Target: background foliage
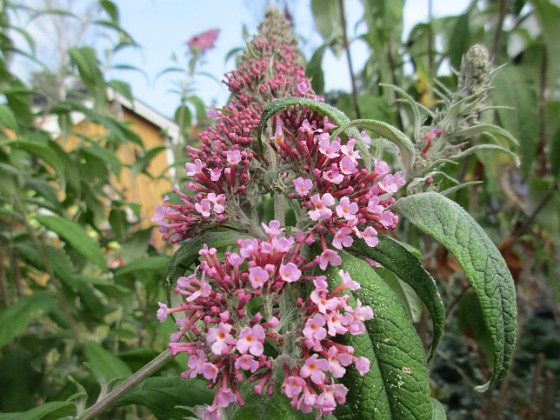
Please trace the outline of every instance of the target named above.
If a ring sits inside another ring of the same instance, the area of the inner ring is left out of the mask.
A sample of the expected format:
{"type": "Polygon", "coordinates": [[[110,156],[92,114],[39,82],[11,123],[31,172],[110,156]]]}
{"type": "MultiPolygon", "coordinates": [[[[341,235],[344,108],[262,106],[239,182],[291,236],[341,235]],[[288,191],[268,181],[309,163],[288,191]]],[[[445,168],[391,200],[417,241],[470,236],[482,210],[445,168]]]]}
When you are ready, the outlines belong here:
{"type": "MultiPolygon", "coordinates": [[[[129,143],[144,147],[138,135],[110,111],[107,87],[131,98],[130,86],[119,80],[105,80],[105,70],[112,63],[89,45],[79,44],[65,51],[66,60],[57,71],[45,71],[29,86],[10,70],[10,59],[17,54],[34,57],[34,40],[24,29],[11,25],[13,13],[29,13],[30,17],[71,14],[70,10],[30,10],[7,1],[1,3],[0,118],[0,290],[2,295],[0,317],[0,418],[18,418],[14,413],[26,412],[25,418],[58,418],[77,414],[77,408],[91,405],[107,388],[146,364],[165,348],[170,326],[154,319],[155,303],[166,298],[164,283],[170,250],[152,245],[152,229],[138,226],[139,204],[126,202],[114,182],[126,164],[115,158],[115,152],[129,143]],[[108,130],[101,139],[75,135],[71,113],[79,112],[108,130]],[[36,125],[36,119],[45,113],[56,115],[64,133],[57,141],[36,125]],[[55,76],[58,88],[45,93],[43,79],[55,76]],[[14,33],[23,34],[28,45],[14,45],[14,33]],[[38,94],[49,99],[41,108],[33,105],[38,94]],[[63,146],[71,135],[79,139],[71,148],[63,146]],[[83,105],[84,94],[95,102],[91,109],[83,105]]],[[[447,309],[446,334],[431,364],[431,394],[443,403],[450,418],[552,418],[558,407],[558,376],[560,372],[559,295],[560,195],[557,188],[560,171],[559,79],[560,49],[556,35],[560,20],[560,8],[548,0],[473,1],[463,15],[431,19],[414,27],[407,39],[402,39],[402,0],[363,0],[363,33],[352,33],[341,18],[343,1],[311,2],[317,29],[325,41],[308,60],[307,75],[313,78],[313,88],[351,117],[383,120],[410,134],[413,129],[409,109],[386,84],[393,84],[430,109],[439,106],[431,87],[435,78],[444,86],[455,88],[458,79],[449,67],[459,68],[461,57],[474,42],[488,47],[497,66],[507,64],[494,78],[490,103],[507,106],[482,113],[481,120],[503,126],[520,141],[521,168],[514,167],[508,157],[490,153],[471,155],[461,165],[445,167],[448,174],[460,180],[485,182],[454,194],[453,199],[462,205],[497,243],[516,281],[519,312],[518,344],[511,373],[493,390],[479,395],[472,386],[485,382],[491,362],[490,335],[485,329],[478,301],[457,262],[443,247],[410,225],[401,225],[399,237],[420,251],[425,266],[436,279],[447,309]],[[344,56],[353,72],[352,92],[324,92],[322,57],[328,48],[344,56]],[[371,56],[362,69],[353,68],[348,46],[352,42],[366,43],[371,56]]],[[[178,407],[208,402],[211,396],[201,382],[183,382],[177,375],[186,363],[179,357],[116,403],[115,410],[139,417],[177,418],[190,413],[178,407]]],[[[136,43],[119,24],[118,8],[112,1],[99,1],[90,24],[102,27],[113,44],[109,58],[136,43]]],[[[186,140],[192,120],[205,124],[200,101],[181,85],[176,117],[186,140]]],[[[403,292],[402,301],[413,316],[425,347],[430,347],[431,320],[414,294],[403,292]]],[[[139,171],[146,171],[150,155],[145,153],[139,171]]],[[[185,65],[185,76],[194,76],[194,64],[185,65]]],[[[444,189],[449,181],[434,179],[444,189]]]]}

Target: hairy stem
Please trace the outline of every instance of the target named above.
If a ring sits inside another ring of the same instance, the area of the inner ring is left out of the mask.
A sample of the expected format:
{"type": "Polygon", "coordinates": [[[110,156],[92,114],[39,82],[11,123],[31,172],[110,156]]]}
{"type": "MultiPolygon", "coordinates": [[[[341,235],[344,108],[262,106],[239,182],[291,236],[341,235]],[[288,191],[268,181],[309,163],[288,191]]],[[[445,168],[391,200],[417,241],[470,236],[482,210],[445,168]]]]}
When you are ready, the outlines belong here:
{"type": "Polygon", "coordinates": [[[117,400],[124,395],[140,382],[150,376],[156,371],[162,367],[172,359],[173,357],[169,349],[167,349],[131,376],[120,385],[114,389],[88,409],[77,419],[82,420],[89,420],[99,415],[107,409],[117,400]]]}

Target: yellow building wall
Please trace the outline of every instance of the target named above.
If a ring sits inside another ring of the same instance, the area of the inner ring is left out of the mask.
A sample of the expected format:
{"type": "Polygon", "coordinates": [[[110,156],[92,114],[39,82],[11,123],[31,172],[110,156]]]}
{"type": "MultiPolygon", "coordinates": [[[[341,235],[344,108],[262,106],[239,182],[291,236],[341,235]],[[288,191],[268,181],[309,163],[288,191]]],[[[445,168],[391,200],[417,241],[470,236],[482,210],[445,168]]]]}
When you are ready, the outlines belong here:
{"type": "MultiPolygon", "coordinates": [[[[143,229],[154,225],[151,219],[155,213],[157,205],[163,203],[163,196],[171,191],[172,187],[168,169],[170,164],[166,152],[162,151],[153,158],[146,169],[149,174],[159,179],[153,179],[140,172],[134,179],[130,168],[123,166],[119,178],[114,174],[114,184],[125,200],[140,205],[140,217],[139,224],[143,229]]],[[[138,134],[142,140],[146,151],[158,146],[167,146],[160,128],[126,108],[121,108],[119,112],[123,120],[128,123],[130,128],[138,134]]],[[[58,139],[66,150],[72,150],[82,142],[80,135],[89,137],[94,140],[102,140],[108,132],[103,126],[84,120],[73,127],[73,134],[64,139],[58,139]]],[[[123,164],[131,165],[136,162],[137,158],[142,156],[142,149],[131,141],[120,147],[117,151],[117,157],[123,164]]],[[[152,236],[154,246],[159,247],[163,246],[160,233],[155,228],[152,236]]]]}

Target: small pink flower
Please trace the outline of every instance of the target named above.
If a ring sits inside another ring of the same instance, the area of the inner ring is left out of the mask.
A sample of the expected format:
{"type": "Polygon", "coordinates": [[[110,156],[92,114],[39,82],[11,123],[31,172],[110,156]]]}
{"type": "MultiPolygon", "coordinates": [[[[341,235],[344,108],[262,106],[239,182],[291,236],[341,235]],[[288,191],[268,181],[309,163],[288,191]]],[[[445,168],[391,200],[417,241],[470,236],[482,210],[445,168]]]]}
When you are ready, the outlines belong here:
{"type": "Polygon", "coordinates": [[[337,311],[325,315],[327,323],[328,336],[329,335],[333,337],[337,335],[342,335],[349,331],[343,324],[343,323],[347,324],[352,321],[352,316],[348,314],[342,315],[337,311]]]}
{"type": "Polygon", "coordinates": [[[309,211],[308,214],[310,218],[314,221],[316,221],[322,218],[325,219],[329,219],[332,215],[332,211],[329,207],[335,203],[334,197],[330,193],[326,193],[321,196],[318,193],[310,198],[311,203],[315,206],[315,210],[309,211]]]}
{"type": "MultiPolygon", "coordinates": [[[[288,252],[293,245],[294,243],[294,238],[290,236],[291,237],[286,237],[278,239],[276,238],[273,239],[270,244],[272,248],[273,249],[279,252],[288,252]]],[[[261,247],[265,247],[262,244],[261,247]]]]}
{"type": "Polygon", "coordinates": [[[224,207],[225,199],[226,199],[225,194],[221,194],[217,195],[214,193],[210,193],[207,195],[207,199],[213,203],[214,207],[214,209],[213,209],[215,213],[219,214],[223,213],[225,209],[224,207]]]}
{"type": "Polygon", "coordinates": [[[310,179],[306,179],[302,177],[298,177],[292,181],[298,195],[303,197],[307,195],[313,186],[313,184],[311,180],[310,179]]]}
{"type": "Polygon", "coordinates": [[[239,369],[247,371],[251,371],[253,374],[259,367],[259,363],[255,360],[253,356],[246,354],[237,359],[234,365],[235,369],[239,370],[239,369]]]}
{"type": "Polygon", "coordinates": [[[297,398],[302,391],[305,384],[305,380],[298,376],[289,376],[285,378],[285,379],[282,385],[282,392],[289,398],[297,398]]]}
{"type": "Polygon", "coordinates": [[[190,356],[188,363],[189,371],[184,373],[189,373],[189,377],[193,378],[197,376],[201,372],[203,367],[208,361],[203,351],[202,350],[198,350],[195,355],[190,356]]]}
{"type": "Polygon", "coordinates": [[[370,213],[377,214],[381,214],[384,210],[383,206],[379,204],[380,200],[379,196],[375,195],[369,199],[367,209],[370,213]]]}
{"type": "Polygon", "coordinates": [[[343,174],[347,175],[351,175],[355,169],[355,163],[350,156],[344,156],[339,163],[340,170],[343,174]]]}
{"type": "Polygon", "coordinates": [[[375,171],[377,172],[378,176],[379,177],[384,176],[384,175],[389,173],[389,168],[388,164],[384,161],[375,159],[374,162],[375,171]]]}
{"type": "Polygon", "coordinates": [[[374,247],[378,244],[379,240],[377,234],[377,232],[373,227],[369,226],[363,231],[361,235],[364,240],[368,246],[373,247],[374,247]]]}
{"type": "Polygon", "coordinates": [[[318,276],[314,278],[313,283],[315,287],[315,290],[319,292],[328,291],[328,284],[326,280],[326,276],[318,276]]]}
{"type": "Polygon", "coordinates": [[[327,360],[329,364],[329,369],[332,374],[333,378],[340,378],[344,376],[346,369],[342,366],[349,366],[352,362],[352,356],[347,353],[339,353],[338,349],[334,345],[328,350],[327,360]]]}
{"type": "Polygon", "coordinates": [[[305,95],[309,89],[309,88],[306,81],[302,81],[297,84],[297,90],[301,95],[305,95]]]}
{"type": "Polygon", "coordinates": [[[342,145],[341,148],[341,152],[349,158],[350,158],[353,163],[356,164],[358,159],[361,159],[360,153],[359,151],[355,151],[354,148],[356,143],[356,139],[352,137],[348,141],[346,145],[342,145]]]}
{"type": "Polygon", "coordinates": [[[332,266],[339,266],[342,261],[341,257],[333,250],[327,249],[323,251],[323,252],[319,257],[319,265],[322,270],[326,270],[327,265],[329,264],[332,266]]]}
{"type": "Polygon", "coordinates": [[[317,354],[313,354],[310,358],[307,359],[304,365],[300,370],[300,376],[303,378],[311,378],[311,381],[318,385],[323,384],[326,378],[324,371],[328,371],[329,366],[327,360],[323,359],[319,359],[317,354]]]}
{"type": "Polygon", "coordinates": [[[219,114],[217,110],[213,108],[209,108],[207,111],[207,116],[209,119],[213,119],[218,118],[219,114]]]}
{"type": "Polygon", "coordinates": [[[229,262],[232,266],[237,267],[241,265],[245,260],[245,258],[235,253],[232,253],[227,256],[229,262]]]}
{"type": "Polygon", "coordinates": [[[369,147],[371,144],[372,140],[370,136],[364,131],[363,130],[360,134],[362,141],[369,147]]]}
{"type": "Polygon", "coordinates": [[[214,168],[213,169],[209,171],[211,181],[216,182],[220,180],[223,168],[214,168]]]}
{"type": "Polygon", "coordinates": [[[282,228],[280,222],[277,220],[271,220],[268,226],[264,223],[262,223],[262,226],[266,234],[270,236],[275,237],[281,234],[285,229],[286,228],[282,228]]]}
{"type": "Polygon", "coordinates": [[[202,53],[214,47],[215,42],[219,34],[220,30],[218,29],[211,29],[199,34],[194,36],[190,38],[187,42],[188,47],[192,50],[199,49],[202,53]]]}
{"type": "Polygon", "coordinates": [[[323,172],[323,178],[328,181],[332,183],[337,185],[343,182],[344,178],[344,176],[337,170],[330,170],[323,172]]]}
{"type": "Polygon", "coordinates": [[[358,213],[359,208],[356,202],[351,202],[348,197],[343,197],[340,201],[339,205],[335,208],[338,216],[350,221],[356,219],[355,213],[358,213]]]}
{"type": "Polygon", "coordinates": [[[226,158],[229,164],[232,165],[237,165],[241,160],[241,154],[239,150],[234,150],[232,151],[226,151],[226,158]]]}
{"type": "Polygon", "coordinates": [[[195,159],[194,163],[187,163],[185,164],[185,168],[187,172],[187,176],[194,176],[199,173],[202,173],[203,170],[206,166],[206,164],[200,161],[202,160],[198,159],[195,159]]]}
{"type": "Polygon", "coordinates": [[[254,239],[246,239],[238,242],[240,246],[240,253],[242,257],[246,258],[250,258],[250,257],[258,252],[259,244],[258,240],[254,239]]]}
{"type": "Polygon", "coordinates": [[[227,407],[230,403],[237,401],[237,397],[233,391],[226,385],[222,386],[222,384],[218,389],[216,396],[216,400],[219,407],[223,408],[227,407]]]}
{"type": "Polygon", "coordinates": [[[327,334],[326,328],[323,328],[326,323],[326,321],[323,315],[317,312],[314,317],[310,319],[308,319],[303,330],[303,335],[308,339],[314,341],[319,341],[325,338],[327,334]]]}
{"type": "Polygon", "coordinates": [[[264,349],[263,345],[265,338],[265,331],[261,325],[258,324],[251,328],[247,327],[243,328],[240,333],[238,338],[236,347],[240,352],[244,354],[248,352],[255,356],[259,356],[263,353],[264,349]]]}
{"type": "Polygon", "coordinates": [[[310,293],[310,300],[317,305],[318,309],[320,313],[325,314],[328,312],[336,310],[340,302],[338,298],[327,299],[324,292],[319,292],[315,290],[310,293]]]}
{"type": "Polygon", "coordinates": [[[208,329],[207,340],[209,344],[213,343],[211,347],[213,353],[217,355],[223,355],[228,353],[231,345],[237,344],[235,340],[230,333],[232,326],[228,324],[222,322],[218,324],[218,327],[213,327],[208,329]]]}
{"type": "Polygon", "coordinates": [[[277,143],[281,143],[283,141],[284,137],[283,129],[283,125],[280,119],[277,119],[278,123],[277,123],[274,135],[268,139],[273,140],[277,143]]]}
{"type": "Polygon", "coordinates": [[[302,273],[294,263],[289,262],[289,263],[280,265],[279,273],[281,277],[285,282],[292,283],[300,279],[302,273]]]}
{"type": "Polygon", "coordinates": [[[353,238],[349,235],[353,232],[349,228],[343,227],[337,231],[334,235],[333,242],[333,246],[338,249],[342,249],[344,247],[350,247],[353,243],[353,238]]]}
{"type": "Polygon", "coordinates": [[[347,288],[352,291],[354,291],[360,289],[360,284],[353,280],[348,272],[341,269],[340,271],[339,269],[339,274],[342,280],[342,284],[347,288]]]}
{"type": "Polygon", "coordinates": [[[249,280],[251,284],[254,288],[261,288],[268,281],[269,277],[269,273],[261,267],[257,266],[249,269],[249,280]]]}
{"type": "Polygon", "coordinates": [[[210,216],[211,206],[211,202],[207,199],[202,199],[199,203],[195,203],[195,207],[196,211],[202,215],[204,217],[208,217],[210,216]]]}
{"type": "Polygon", "coordinates": [[[215,381],[216,378],[219,372],[218,368],[213,364],[211,363],[204,363],[201,368],[200,371],[207,380],[210,380],[215,381]]]}
{"type": "Polygon", "coordinates": [[[158,302],[159,308],[156,314],[157,318],[160,322],[164,322],[167,318],[168,314],[168,309],[167,305],[161,302],[158,302]]]}
{"type": "Polygon", "coordinates": [[[339,156],[340,145],[339,141],[335,140],[331,143],[330,141],[330,137],[328,133],[324,133],[320,135],[319,142],[319,151],[329,159],[333,159],[339,156]]]}
{"type": "Polygon", "coordinates": [[[365,357],[359,357],[355,360],[354,364],[359,373],[363,376],[364,375],[370,370],[370,360],[365,357]]]}

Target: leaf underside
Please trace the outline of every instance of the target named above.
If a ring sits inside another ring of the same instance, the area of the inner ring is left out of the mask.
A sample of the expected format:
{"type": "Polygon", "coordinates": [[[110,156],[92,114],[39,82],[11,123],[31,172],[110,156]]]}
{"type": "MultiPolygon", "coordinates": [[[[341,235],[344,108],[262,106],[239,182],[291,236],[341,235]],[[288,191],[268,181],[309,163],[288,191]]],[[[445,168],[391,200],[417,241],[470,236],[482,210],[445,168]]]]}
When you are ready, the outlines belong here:
{"type": "Polygon", "coordinates": [[[453,254],[463,269],[478,297],[486,326],[491,335],[494,366],[489,382],[474,389],[484,391],[491,385],[506,375],[511,362],[516,340],[517,321],[516,293],[512,277],[505,262],[495,245],[476,221],[456,203],[437,193],[428,192],[399,199],[393,206],[394,209],[423,231],[436,239],[453,254]]]}

